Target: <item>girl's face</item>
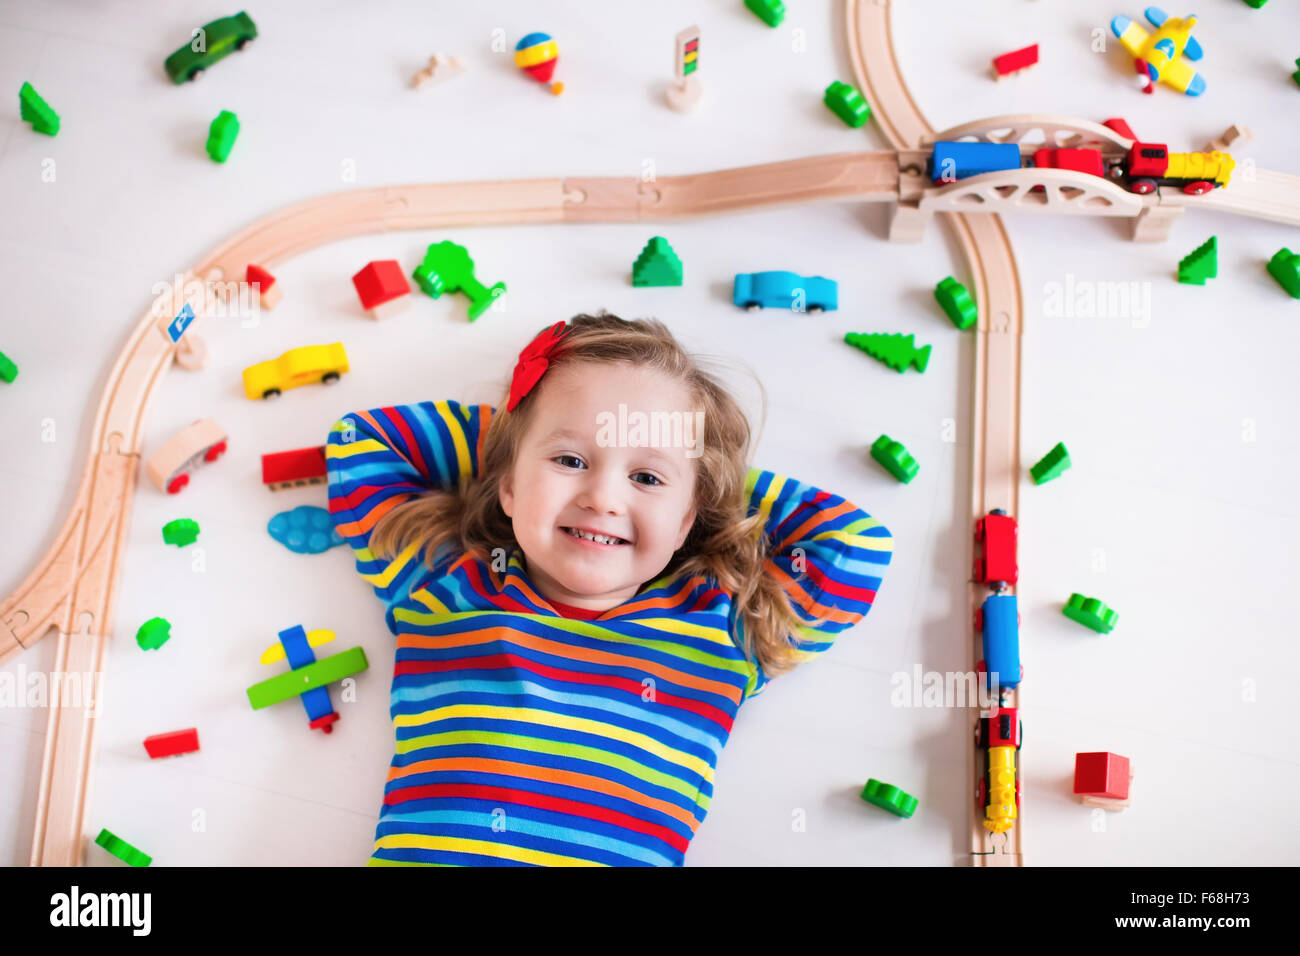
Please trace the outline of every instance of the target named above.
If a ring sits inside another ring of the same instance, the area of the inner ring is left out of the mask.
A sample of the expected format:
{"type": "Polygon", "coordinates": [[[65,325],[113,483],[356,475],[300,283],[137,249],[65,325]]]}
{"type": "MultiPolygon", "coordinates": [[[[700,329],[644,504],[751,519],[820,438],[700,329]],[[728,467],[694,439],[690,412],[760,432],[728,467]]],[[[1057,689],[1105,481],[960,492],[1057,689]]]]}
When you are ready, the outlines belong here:
{"type": "Polygon", "coordinates": [[[659,373],[627,364],[574,363],[550,369],[526,400],[539,403],[512,470],[501,482],[500,501],[526,559],[529,575],[545,598],[581,608],[607,610],[630,599],[643,584],[660,574],[689,533],[697,512],[693,506],[696,464],[703,429],[660,430],[657,446],[653,428],[637,434],[632,423],[652,421],[651,413],[677,413],[676,419],[698,423],[683,386],[659,373]],[[600,543],[573,536],[574,528],[617,537],[621,543],[600,543]],[[629,423],[625,432],[617,427],[620,419],[629,423]]]}

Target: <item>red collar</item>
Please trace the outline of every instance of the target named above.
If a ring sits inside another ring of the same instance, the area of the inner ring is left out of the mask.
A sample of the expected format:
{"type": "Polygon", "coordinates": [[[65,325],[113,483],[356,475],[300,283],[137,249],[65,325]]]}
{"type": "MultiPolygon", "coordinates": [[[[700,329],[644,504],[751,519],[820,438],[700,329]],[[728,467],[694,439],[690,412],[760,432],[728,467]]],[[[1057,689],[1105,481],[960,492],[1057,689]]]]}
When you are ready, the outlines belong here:
{"type": "Polygon", "coordinates": [[[594,620],[607,612],[601,610],[581,608],[568,605],[552,600],[548,602],[563,617],[580,619],[581,620],[594,620]]]}

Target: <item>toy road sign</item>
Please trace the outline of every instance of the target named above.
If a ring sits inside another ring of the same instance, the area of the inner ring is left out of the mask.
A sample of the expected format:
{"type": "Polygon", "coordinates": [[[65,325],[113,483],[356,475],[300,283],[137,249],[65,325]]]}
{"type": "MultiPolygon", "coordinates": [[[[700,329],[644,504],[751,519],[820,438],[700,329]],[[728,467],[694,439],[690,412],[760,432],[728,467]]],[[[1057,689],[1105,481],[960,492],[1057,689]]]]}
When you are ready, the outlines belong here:
{"type": "Polygon", "coordinates": [[[186,302],[180,312],[171,320],[166,329],[169,340],[174,344],[180,341],[188,328],[194,320],[195,314],[190,304],[186,302]]]}

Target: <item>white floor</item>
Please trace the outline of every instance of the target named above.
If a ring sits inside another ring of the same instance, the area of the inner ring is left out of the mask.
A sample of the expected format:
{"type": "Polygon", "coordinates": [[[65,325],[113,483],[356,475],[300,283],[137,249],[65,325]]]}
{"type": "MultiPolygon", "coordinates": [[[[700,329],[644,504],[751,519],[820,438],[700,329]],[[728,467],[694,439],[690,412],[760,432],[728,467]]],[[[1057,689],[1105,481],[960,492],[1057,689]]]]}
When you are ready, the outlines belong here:
{"type": "MultiPolygon", "coordinates": [[[[227,457],[199,471],[178,499],[140,482],[119,597],[87,829],[109,828],[166,864],[359,864],[369,853],[392,743],[387,711],[391,645],[378,605],[342,550],[308,558],[288,553],[263,531],[274,512],[325,499],[320,488],[270,494],[259,485],[260,454],[323,442],[328,424],[348,410],[441,397],[496,402],[518,350],[540,326],[585,310],[664,318],[692,347],[727,358],[756,409],[755,372],[770,401],[758,463],[839,493],[883,519],[898,549],[871,617],[822,659],[778,681],[743,711],[717,771],[714,803],[687,856],[690,864],[952,864],[967,850],[967,710],[890,706],[892,675],[967,670],[971,337],[954,331],[930,298],[938,278],[969,276],[941,227],[915,247],[886,243],[884,206],[820,205],[663,224],[487,228],[369,236],[324,246],[277,267],[286,300],[256,328],[207,324],[214,360],[204,373],[169,372],[149,413],[146,455],[195,417],[214,416],[232,435],[227,457]],[[264,677],[256,657],[282,627],[334,628],[341,648],[363,645],[371,662],[332,737],[310,732],[296,703],[252,713],[243,689],[264,677]],[[410,270],[428,243],[449,238],[468,245],[482,279],[509,283],[503,303],[469,326],[461,298],[424,299],[380,326],[362,317],[349,277],[371,259],[397,258],[410,270]],[[242,398],[239,370],[299,344],[344,341],[354,368],[334,389],[300,388],[270,406],[242,398]],[[839,280],[841,310],[821,317],[736,311],[728,301],[732,274],[766,269],[819,273],[839,280]],[[912,332],[935,347],[927,373],[898,375],[838,342],[848,330],[912,332]],[[686,264],[682,289],[632,289],[629,265],[653,234],[665,234],[686,264]],[[918,479],[902,487],[870,462],[865,447],[883,431],[904,442],[922,465],[918,479]],[[917,816],[902,822],[860,802],[856,793],[874,775],[919,797],[917,816]],[[143,736],[197,725],[203,751],[167,762],[146,759],[143,736]],[[200,521],[202,556],[161,545],[160,525],[182,515],[200,521]],[[157,653],[135,648],[134,630],[153,615],[171,619],[174,638],[157,653]]],[[[0,2],[0,87],[16,95],[0,122],[0,348],[20,365],[18,381],[0,387],[0,491],[7,548],[0,550],[0,594],[16,588],[48,546],[75,496],[102,384],[153,289],[249,223],[301,198],[385,184],[587,175],[671,175],[887,145],[877,130],[849,131],[819,103],[832,78],[850,80],[841,3],[788,2],[787,23],[773,31],[735,2],[632,4],[281,3],[251,9],[262,36],[190,87],[173,88],[160,65],[196,26],[224,12],[203,3],[51,5],[0,2]],[[700,23],[704,105],[687,116],[661,106],[676,31],[700,23]],[[564,96],[549,97],[501,52],[535,29],[558,39],[564,96]],[[54,140],[18,122],[16,89],[27,79],[63,117],[54,140]],[[203,154],[207,125],[222,108],[237,112],[243,129],[225,166],[203,154]],[[464,57],[469,70],[443,87],[410,90],[409,78],[437,50],[464,57]]],[[[1300,570],[1295,355],[1300,344],[1300,308],[1263,271],[1279,247],[1300,248],[1296,228],[1188,211],[1166,244],[1132,245],[1119,222],[1022,217],[1008,220],[1026,298],[1021,439],[1025,467],[1063,440],[1075,464],[1061,480],[1021,490],[1024,859],[1035,864],[1300,864],[1292,797],[1300,783],[1300,739],[1286,679],[1300,664],[1289,585],[1300,570]],[[1092,814],[1069,797],[1074,752],[1111,749],[1135,761],[1134,805],[1119,815],[1092,814]],[[1150,294],[1150,313],[1095,318],[1047,316],[1054,285],[1133,281],[1150,294]],[[1073,590],[1101,598],[1121,614],[1118,628],[1103,638],[1062,618],[1058,607],[1073,590]],[[1175,283],[1176,262],[1211,235],[1219,236],[1219,277],[1202,288],[1175,283]]],[[[1228,0],[1201,12],[1206,96],[1140,95],[1106,25],[1122,4],[997,1],[898,4],[894,41],[914,97],[935,128],[1018,111],[1127,118],[1140,137],[1195,151],[1232,122],[1256,130],[1238,163],[1300,174],[1300,90],[1289,78],[1300,16],[1281,0],[1258,11],[1228,0]],[[1038,40],[1042,64],[1009,84],[987,78],[990,57],[1038,40]],[[1090,50],[1093,29],[1107,36],[1108,53],[1090,50]]],[[[44,709],[0,707],[0,863],[27,862],[45,729],[44,709]]],[[[3,669],[13,680],[53,666],[52,636],[3,669]]],[[[116,865],[93,846],[87,864],[116,865]]]]}

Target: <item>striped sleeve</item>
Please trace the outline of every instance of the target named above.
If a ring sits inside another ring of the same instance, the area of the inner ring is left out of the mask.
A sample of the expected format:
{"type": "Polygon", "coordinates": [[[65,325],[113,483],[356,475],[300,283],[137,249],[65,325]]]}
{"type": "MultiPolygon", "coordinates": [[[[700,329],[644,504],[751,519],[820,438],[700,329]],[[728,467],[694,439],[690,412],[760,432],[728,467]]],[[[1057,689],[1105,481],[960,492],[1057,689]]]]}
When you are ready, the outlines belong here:
{"type": "MultiPolygon", "coordinates": [[[[803,625],[796,630],[801,644],[795,659],[803,661],[829,648],[838,634],[862,620],[873,605],[885,568],[891,559],[893,539],[885,525],[842,497],[766,471],[751,468],[748,475],[749,514],[764,514],[763,530],[772,548],[765,570],[781,583],[803,625]]],[[[759,693],[770,680],[759,665],[747,691],[747,697],[759,693]]]]}
{"type": "MultiPolygon", "coordinates": [[[[326,445],[329,509],[335,527],[354,552],[358,572],[369,582],[387,606],[390,629],[394,629],[393,607],[406,597],[415,577],[428,570],[421,567],[423,550],[417,542],[390,560],[378,558],[370,551],[370,537],[379,519],[404,502],[436,490],[455,489],[462,480],[476,476],[482,442],[495,409],[486,405],[467,406],[450,400],[388,407],[352,413],[333,423],[326,445]]],[[[451,553],[437,563],[450,564],[451,553]]]]}

